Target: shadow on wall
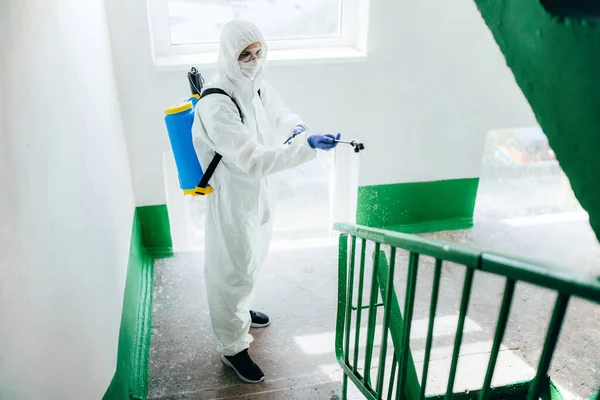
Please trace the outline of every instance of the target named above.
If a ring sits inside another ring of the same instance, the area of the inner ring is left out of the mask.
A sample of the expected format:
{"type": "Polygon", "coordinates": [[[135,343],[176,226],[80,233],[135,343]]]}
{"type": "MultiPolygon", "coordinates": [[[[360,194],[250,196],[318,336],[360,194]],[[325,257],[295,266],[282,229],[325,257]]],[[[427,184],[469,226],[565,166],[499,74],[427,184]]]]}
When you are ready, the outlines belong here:
{"type": "Polygon", "coordinates": [[[554,15],[562,17],[572,17],[596,20],[600,19],[600,2],[585,0],[540,0],[541,3],[547,11],[554,15]]]}

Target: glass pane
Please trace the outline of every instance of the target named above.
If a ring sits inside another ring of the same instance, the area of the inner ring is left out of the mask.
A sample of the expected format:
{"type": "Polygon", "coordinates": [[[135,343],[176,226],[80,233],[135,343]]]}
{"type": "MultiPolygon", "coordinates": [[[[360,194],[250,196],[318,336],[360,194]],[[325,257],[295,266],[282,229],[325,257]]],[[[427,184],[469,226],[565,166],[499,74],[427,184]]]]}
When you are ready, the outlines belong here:
{"type": "Polygon", "coordinates": [[[341,36],[341,10],[342,0],[180,0],[168,0],[171,41],[171,45],[217,43],[223,26],[232,19],[244,18],[254,22],[261,30],[266,40],[311,39],[326,38],[335,38],[341,36]]]}
{"type": "Polygon", "coordinates": [[[490,222],[512,218],[519,218],[555,214],[572,214],[584,213],[571,188],[570,183],[560,166],[546,136],[540,127],[492,130],[488,135],[483,161],[475,215],[478,222],[490,222]]]}

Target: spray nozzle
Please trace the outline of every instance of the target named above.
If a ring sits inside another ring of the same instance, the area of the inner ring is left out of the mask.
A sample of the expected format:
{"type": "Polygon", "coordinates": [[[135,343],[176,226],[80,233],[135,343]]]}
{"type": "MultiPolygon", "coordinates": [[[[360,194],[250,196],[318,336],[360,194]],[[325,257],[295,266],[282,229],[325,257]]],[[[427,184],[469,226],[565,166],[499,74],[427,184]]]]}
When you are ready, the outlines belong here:
{"type": "Polygon", "coordinates": [[[337,143],[349,144],[350,145],[354,148],[354,152],[357,153],[358,153],[366,148],[365,147],[364,144],[355,140],[349,141],[351,142],[340,140],[336,140],[337,143]]]}

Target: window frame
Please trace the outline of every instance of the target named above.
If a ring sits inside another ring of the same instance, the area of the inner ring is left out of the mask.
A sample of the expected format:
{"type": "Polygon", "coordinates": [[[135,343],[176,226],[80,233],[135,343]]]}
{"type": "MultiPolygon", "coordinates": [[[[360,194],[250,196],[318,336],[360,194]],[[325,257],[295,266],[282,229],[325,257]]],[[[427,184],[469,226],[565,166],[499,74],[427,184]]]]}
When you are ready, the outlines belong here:
{"type": "MultiPolygon", "coordinates": [[[[366,20],[368,13],[368,0],[341,0],[341,23],[340,36],[333,38],[301,39],[267,40],[269,52],[280,52],[301,51],[305,53],[309,50],[340,49],[351,49],[363,53],[366,49],[366,20]]],[[[171,38],[168,5],[168,0],[147,0],[148,15],[150,27],[151,46],[154,60],[157,65],[174,58],[186,58],[195,57],[199,60],[205,59],[207,64],[215,61],[219,43],[184,44],[171,44],[171,38]]]]}

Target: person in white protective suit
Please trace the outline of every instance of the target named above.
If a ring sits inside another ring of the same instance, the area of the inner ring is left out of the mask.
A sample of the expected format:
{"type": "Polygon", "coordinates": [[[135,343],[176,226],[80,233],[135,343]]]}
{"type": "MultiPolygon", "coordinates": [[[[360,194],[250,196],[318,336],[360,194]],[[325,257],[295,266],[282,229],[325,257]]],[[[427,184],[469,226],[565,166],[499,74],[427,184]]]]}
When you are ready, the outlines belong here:
{"type": "Polygon", "coordinates": [[[267,54],[267,46],[258,28],[249,21],[235,20],[225,25],[221,37],[217,77],[206,85],[207,90],[218,88],[224,92],[202,97],[197,104],[193,126],[194,144],[202,165],[208,166],[216,152],[223,157],[210,182],[215,191],[207,197],[208,203],[205,238],[205,279],[212,326],[217,338],[222,361],[227,366],[233,368],[240,379],[251,384],[264,381],[264,373],[252,360],[248,353],[249,345],[253,339],[249,332],[250,327],[266,327],[269,323],[268,315],[250,310],[256,277],[265,260],[271,239],[275,199],[273,174],[300,165],[316,158],[316,149],[329,150],[336,147],[340,135],[308,135],[308,129],[299,117],[283,106],[275,89],[262,81],[262,66],[267,54]]]}

